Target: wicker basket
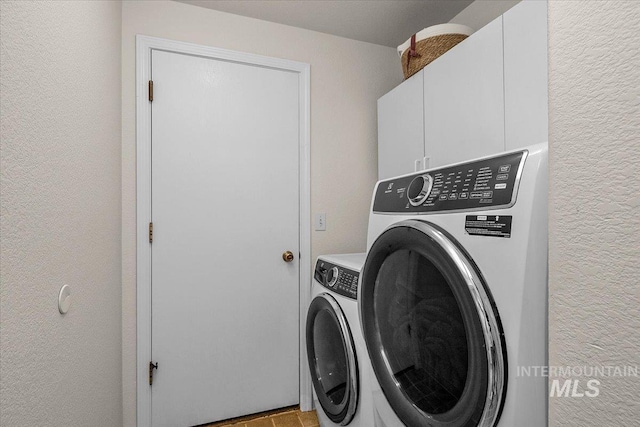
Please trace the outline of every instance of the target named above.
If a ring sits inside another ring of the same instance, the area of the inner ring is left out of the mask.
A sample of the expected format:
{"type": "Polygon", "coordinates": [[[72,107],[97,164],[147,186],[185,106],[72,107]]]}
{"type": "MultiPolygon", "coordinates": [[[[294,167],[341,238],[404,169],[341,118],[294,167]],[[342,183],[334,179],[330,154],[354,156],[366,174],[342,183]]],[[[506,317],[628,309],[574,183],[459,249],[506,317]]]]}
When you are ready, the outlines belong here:
{"type": "Polygon", "coordinates": [[[400,56],[405,80],[419,71],[431,62],[449,50],[472,34],[473,30],[467,26],[455,24],[442,24],[429,27],[415,34],[397,49],[400,56]]]}

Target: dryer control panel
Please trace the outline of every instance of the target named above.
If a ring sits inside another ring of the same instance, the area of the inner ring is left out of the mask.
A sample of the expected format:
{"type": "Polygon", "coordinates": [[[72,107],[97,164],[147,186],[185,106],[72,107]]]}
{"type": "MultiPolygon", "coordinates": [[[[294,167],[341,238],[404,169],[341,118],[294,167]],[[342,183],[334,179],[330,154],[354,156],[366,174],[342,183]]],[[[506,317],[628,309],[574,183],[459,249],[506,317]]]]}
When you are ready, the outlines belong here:
{"type": "Polygon", "coordinates": [[[434,169],[383,181],[378,184],[373,205],[373,213],[406,213],[410,214],[462,210],[484,210],[492,208],[512,206],[515,202],[521,173],[528,152],[526,150],[458,164],[438,169],[434,169]]]}
{"type": "Polygon", "coordinates": [[[357,299],[357,293],[359,273],[356,271],[319,259],[316,264],[314,275],[316,281],[325,287],[336,293],[352,299],[357,299]]]}

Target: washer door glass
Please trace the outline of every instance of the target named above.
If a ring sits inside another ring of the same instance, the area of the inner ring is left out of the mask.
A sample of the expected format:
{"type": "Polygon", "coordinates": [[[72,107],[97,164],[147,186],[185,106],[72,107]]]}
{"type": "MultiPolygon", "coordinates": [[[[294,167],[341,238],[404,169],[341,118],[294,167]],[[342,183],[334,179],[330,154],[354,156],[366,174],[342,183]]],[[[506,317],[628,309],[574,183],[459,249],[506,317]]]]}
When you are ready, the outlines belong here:
{"type": "Polygon", "coordinates": [[[358,396],[358,383],[356,354],[350,330],[343,312],[337,302],[331,295],[324,293],[313,299],[308,312],[306,330],[308,360],[315,391],[323,410],[332,421],[341,425],[349,424],[355,413],[358,396]]]}
{"type": "Polygon", "coordinates": [[[389,228],[378,238],[369,251],[362,275],[360,302],[365,339],[376,376],[388,401],[400,419],[409,427],[426,425],[456,427],[461,426],[492,426],[497,423],[505,389],[506,358],[500,322],[490,295],[475,265],[449,235],[434,225],[419,221],[406,221],[389,228]]]}

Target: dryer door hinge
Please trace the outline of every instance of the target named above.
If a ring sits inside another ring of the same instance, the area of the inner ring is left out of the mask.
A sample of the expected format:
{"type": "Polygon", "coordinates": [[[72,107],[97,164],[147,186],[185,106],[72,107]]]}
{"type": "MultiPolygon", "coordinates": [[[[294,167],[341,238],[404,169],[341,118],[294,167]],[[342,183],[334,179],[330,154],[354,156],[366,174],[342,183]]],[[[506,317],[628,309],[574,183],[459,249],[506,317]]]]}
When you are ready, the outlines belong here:
{"type": "Polygon", "coordinates": [[[151,360],[149,363],[149,385],[151,386],[153,382],[153,371],[154,369],[158,369],[158,364],[156,361],[155,365],[151,360]]]}
{"type": "Polygon", "coordinates": [[[149,243],[152,243],[153,241],[153,224],[151,221],[149,224],[149,243]]]}
{"type": "Polygon", "coordinates": [[[148,85],[148,98],[150,102],[153,102],[153,81],[151,80],[149,80],[148,85]]]}

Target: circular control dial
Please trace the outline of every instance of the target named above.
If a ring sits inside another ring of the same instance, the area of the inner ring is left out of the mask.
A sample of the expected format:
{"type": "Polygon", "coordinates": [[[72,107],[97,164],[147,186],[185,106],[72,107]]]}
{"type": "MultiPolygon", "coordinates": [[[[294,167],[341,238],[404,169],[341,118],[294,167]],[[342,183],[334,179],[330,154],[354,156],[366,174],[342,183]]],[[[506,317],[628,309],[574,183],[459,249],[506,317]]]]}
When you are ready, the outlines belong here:
{"type": "Polygon", "coordinates": [[[339,274],[338,267],[334,267],[327,271],[325,278],[325,284],[330,287],[334,287],[338,279],[339,274]]]}
{"type": "Polygon", "coordinates": [[[409,202],[412,206],[418,206],[422,204],[428,197],[431,191],[433,184],[433,179],[430,174],[424,174],[416,177],[412,180],[409,186],[407,191],[407,195],[409,202]]]}

